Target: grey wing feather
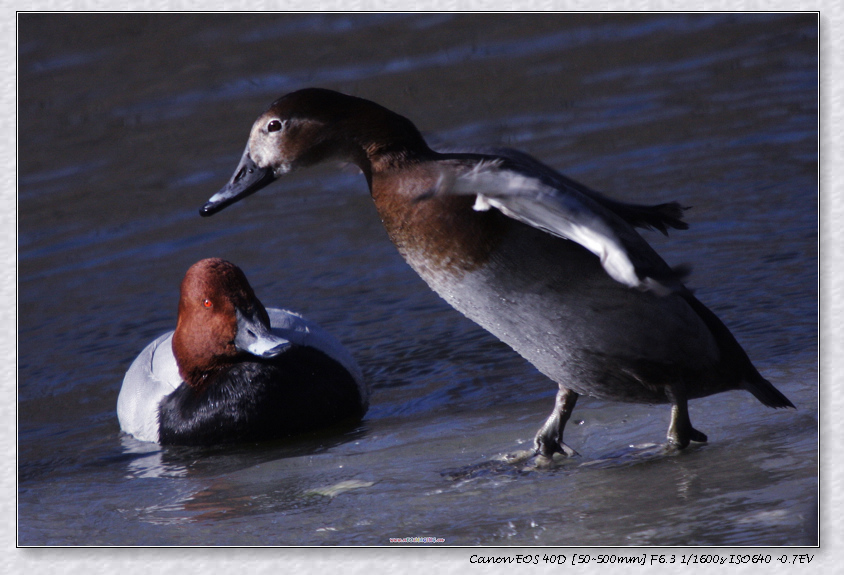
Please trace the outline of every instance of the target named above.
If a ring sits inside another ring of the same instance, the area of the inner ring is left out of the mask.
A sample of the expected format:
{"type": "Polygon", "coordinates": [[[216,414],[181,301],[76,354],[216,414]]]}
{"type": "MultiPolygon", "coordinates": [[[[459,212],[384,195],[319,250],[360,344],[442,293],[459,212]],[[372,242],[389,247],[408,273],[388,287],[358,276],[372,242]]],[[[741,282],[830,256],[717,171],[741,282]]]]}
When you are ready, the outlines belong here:
{"type": "Polygon", "coordinates": [[[505,167],[505,159],[489,156],[462,170],[444,170],[433,193],[440,194],[476,195],[475,210],[495,208],[512,218],[562,238],[576,242],[598,256],[606,272],[614,279],[625,285],[662,294],[685,290],[677,275],[639,234],[621,217],[592,197],[568,188],[556,188],[549,179],[537,177],[518,170],[505,167]]]}

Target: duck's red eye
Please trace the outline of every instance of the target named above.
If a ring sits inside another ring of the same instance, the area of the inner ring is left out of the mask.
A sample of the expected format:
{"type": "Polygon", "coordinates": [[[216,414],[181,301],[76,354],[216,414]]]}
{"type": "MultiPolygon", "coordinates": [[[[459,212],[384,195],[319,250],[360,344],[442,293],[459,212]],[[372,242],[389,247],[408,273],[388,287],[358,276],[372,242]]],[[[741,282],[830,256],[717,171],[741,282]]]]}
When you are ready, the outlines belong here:
{"type": "Polygon", "coordinates": [[[279,120],[275,119],[269,122],[267,126],[267,131],[270,132],[275,132],[280,130],[282,126],[281,122],[279,120]]]}
{"type": "Polygon", "coordinates": [[[209,308],[213,307],[213,303],[208,299],[204,299],[203,303],[204,307],[209,308]]]}

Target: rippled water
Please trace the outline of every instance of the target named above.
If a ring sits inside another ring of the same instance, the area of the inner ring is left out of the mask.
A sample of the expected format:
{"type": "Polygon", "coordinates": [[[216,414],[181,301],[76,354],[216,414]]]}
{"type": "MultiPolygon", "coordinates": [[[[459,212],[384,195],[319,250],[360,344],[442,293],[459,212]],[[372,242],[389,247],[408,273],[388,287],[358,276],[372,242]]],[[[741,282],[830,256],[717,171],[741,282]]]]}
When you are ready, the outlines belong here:
{"type": "Polygon", "coordinates": [[[565,15],[318,15],[23,14],[19,16],[18,121],[18,543],[30,545],[388,545],[391,537],[440,537],[449,545],[717,545],[809,545],[817,543],[818,332],[817,327],[817,23],[814,15],[565,15]],[[196,210],[231,176],[253,119],[277,96],[311,84],[370,98],[412,119],[435,147],[492,144],[519,147],[582,182],[628,201],[653,203],[677,199],[688,206],[689,231],[647,236],[670,264],[692,263],[691,288],[729,326],[762,371],[799,409],[771,411],[740,391],[691,402],[692,419],[711,441],[671,455],[660,451],[670,409],[581,399],[566,437],[582,456],[542,469],[502,462],[500,456],[525,448],[552,407],[555,386],[505,346],[448,307],[403,262],[381,227],[361,176],[329,165],[293,175],[210,219],[199,218],[196,210]],[[241,265],[264,303],[299,310],[338,336],[357,357],[373,390],[370,412],[357,429],[262,445],[207,449],[161,448],[121,436],[114,408],[123,372],[151,339],[174,326],[179,281],[190,263],[207,256],[223,256],[241,265]]]}

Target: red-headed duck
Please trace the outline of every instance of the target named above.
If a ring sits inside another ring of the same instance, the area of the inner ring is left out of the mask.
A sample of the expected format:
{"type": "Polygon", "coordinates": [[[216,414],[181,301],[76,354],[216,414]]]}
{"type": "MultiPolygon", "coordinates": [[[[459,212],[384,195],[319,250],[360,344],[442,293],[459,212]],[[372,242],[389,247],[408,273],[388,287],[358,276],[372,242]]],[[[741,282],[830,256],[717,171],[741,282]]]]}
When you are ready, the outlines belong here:
{"type": "Polygon", "coordinates": [[[668,443],[682,449],[691,441],[706,442],[706,436],[691,425],[686,401],[734,389],[745,389],[768,407],[793,407],[792,403],[758,372],[725,325],[682,284],[680,271],[672,270],[634,228],[687,228],[681,219],[683,210],[677,203],[643,206],[615,201],[566,177],[524,153],[508,149],[439,153],[430,149],[416,127],[409,120],[371,101],[314,87],[291,93],[275,101],[253,124],[247,146],[231,180],[199,210],[205,217],[263,188],[285,173],[333,158],[356,164],[365,176],[376,207],[392,241],[413,269],[446,301],[506,343],[559,385],[554,410],[535,436],[536,453],[546,456],[576,453],[563,442],[563,430],[580,394],[617,401],[672,404],[668,443]]]}
{"type": "Polygon", "coordinates": [[[189,268],[181,284],[176,330],[158,337],[142,351],[126,373],[116,406],[121,429],[141,440],[169,444],[198,445],[267,440],[363,417],[368,406],[368,392],[360,370],[348,351],[334,338],[316,324],[291,311],[263,307],[239,267],[227,261],[215,258],[200,260],[189,268]]]}

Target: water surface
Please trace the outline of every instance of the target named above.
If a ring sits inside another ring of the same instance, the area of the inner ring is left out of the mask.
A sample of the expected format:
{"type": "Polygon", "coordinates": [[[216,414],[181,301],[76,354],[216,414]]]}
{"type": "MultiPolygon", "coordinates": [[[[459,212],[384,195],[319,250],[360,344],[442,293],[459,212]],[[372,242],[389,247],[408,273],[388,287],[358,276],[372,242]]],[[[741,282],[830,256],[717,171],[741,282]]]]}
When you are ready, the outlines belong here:
{"type": "Polygon", "coordinates": [[[455,15],[303,14],[299,15],[25,14],[19,16],[18,215],[18,543],[25,545],[388,545],[391,537],[439,537],[448,545],[681,546],[811,545],[817,542],[818,331],[817,326],[817,22],[813,15],[455,15]],[[690,288],[728,324],[763,374],[794,402],[798,410],[768,410],[745,392],[733,392],[691,402],[692,419],[710,440],[678,454],[661,451],[670,409],[581,399],[565,439],[582,455],[544,469],[501,462],[501,456],[525,448],[552,407],[555,386],[504,345],[451,309],[411,271],[385,236],[360,174],[329,165],[292,175],[212,218],[200,218],[196,210],[231,176],[254,118],[278,95],[315,84],[372,99],[412,119],[434,146],[506,145],[518,147],[596,189],[629,201],[652,203],[677,200],[689,206],[689,231],[646,235],[670,264],[692,263],[690,288]],[[161,448],[121,435],[114,407],[124,371],[148,341],[174,326],[179,281],[191,263],[214,255],[240,264],[264,304],[299,310],[335,334],[357,357],[373,390],[370,412],[357,428],[266,444],[209,449],[161,448]]]}

